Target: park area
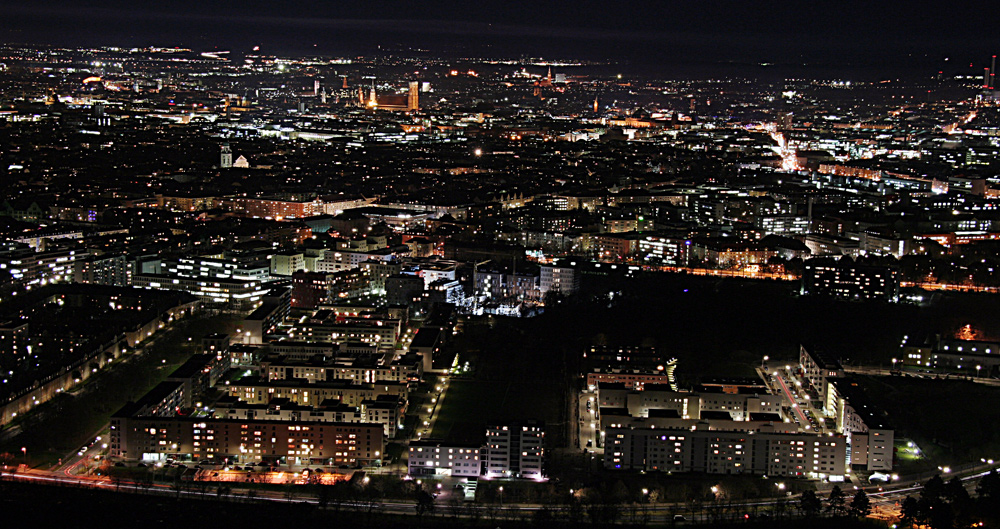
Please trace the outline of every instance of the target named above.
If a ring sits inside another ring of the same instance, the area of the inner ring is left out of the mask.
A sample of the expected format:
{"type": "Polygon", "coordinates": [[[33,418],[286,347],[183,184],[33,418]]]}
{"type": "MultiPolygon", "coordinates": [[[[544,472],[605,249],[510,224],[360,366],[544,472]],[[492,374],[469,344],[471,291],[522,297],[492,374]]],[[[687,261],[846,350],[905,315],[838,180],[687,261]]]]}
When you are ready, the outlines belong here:
{"type": "Polygon", "coordinates": [[[1000,388],[961,380],[949,380],[901,376],[883,377],[859,376],[854,378],[871,400],[885,412],[885,420],[896,429],[896,436],[912,439],[919,448],[921,457],[914,457],[904,448],[896,457],[901,466],[897,470],[906,474],[934,470],[939,466],[949,466],[986,459],[1000,460],[1000,408],[988,404],[1000,401],[1000,388]]]}
{"type": "Polygon", "coordinates": [[[487,424],[494,421],[512,421],[530,419],[540,420],[553,425],[561,421],[560,413],[566,410],[566,398],[559,384],[549,384],[527,381],[495,381],[453,380],[442,403],[432,434],[433,438],[446,439],[457,442],[481,443],[487,424]]]}

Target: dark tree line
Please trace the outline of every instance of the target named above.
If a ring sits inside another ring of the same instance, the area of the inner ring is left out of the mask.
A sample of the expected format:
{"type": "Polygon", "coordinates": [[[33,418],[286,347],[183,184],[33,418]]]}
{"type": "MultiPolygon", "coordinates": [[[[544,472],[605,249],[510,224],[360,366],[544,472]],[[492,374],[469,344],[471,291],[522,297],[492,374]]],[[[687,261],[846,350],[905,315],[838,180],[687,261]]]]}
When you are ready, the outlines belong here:
{"type": "Polygon", "coordinates": [[[821,514],[825,514],[832,517],[847,517],[862,518],[867,516],[871,511],[871,503],[865,491],[859,489],[849,502],[847,496],[839,486],[834,486],[827,497],[825,508],[822,499],[813,491],[806,491],[801,495],[799,508],[806,517],[815,517],[821,514]]]}
{"type": "Polygon", "coordinates": [[[981,522],[988,526],[995,526],[1000,520],[1000,476],[993,469],[990,473],[981,478],[975,490],[975,497],[969,494],[961,480],[956,477],[946,482],[939,476],[932,478],[926,483],[918,496],[907,496],[901,505],[901,526],[911,528],[918,525],[926,525],[934,529],[947,529],[972,526],[981,522]]]}

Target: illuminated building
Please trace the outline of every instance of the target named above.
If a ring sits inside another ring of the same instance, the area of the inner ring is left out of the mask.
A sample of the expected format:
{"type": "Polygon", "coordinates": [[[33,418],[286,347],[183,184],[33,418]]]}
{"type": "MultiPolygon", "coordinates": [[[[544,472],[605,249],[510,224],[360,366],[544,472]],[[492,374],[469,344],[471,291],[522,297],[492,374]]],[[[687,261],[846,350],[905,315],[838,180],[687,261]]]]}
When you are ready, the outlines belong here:
{"type": "Polygon", "coordinates": [[[852,466],[863,467],[870,471],[889,470],[893,468],[893,449],[894,429],[886,424],[876,404],[850,379],[845,377],[845,372],[839,361],[826,355],[814,348],[810,350],[800,345],[799,365],[797,370],[786,372],[786,376],[816,397],[810,401],[817,415],[826,416],[826,424],[847,437],[850,448],[848,463],[852,466]]]}
{"type": "Polygon", "coordinates": [[[676,389],[676,384],[673,373],[676,368],[676,360],[673,359],[661,367],[665,369],[650,370],[598,368],[586,374],[587,380],[587,387],[592,390],[596,388],[598,384],[618,383],[623,384],[628,388],[635,390],[642,390],[646,384],[666,385],[676,389]]]}
{"type": "Polygon", "coordinates": [[[407,111],[414,112],[419,110],[419,83],[416,81],[411,81],[408,87],[407,102],[408,100],[407,111]]]}
{"type": "Polygon", "coordinates": [[[690,255],[696,260],[700,260],[705,264],[717,266],[721,268],[742,267],[752,264],[766,264],[770,258],[777,256],[778,252],[761,244],[757,241],[732,240],[735,238],[718,237],[716,238],[697,238],[692,240],[690,255]]]}
{"type": "Polygon", "coordinates": [[[8,272],[15,285],[42,285],[59,282],[73,282],[75,261],[87,256],[86,252],[80,254],[75,250],[56,248],[37,252],[29,248],[15,248],[7,251],[0,250],[0,271],[8,272]]]}
{"type": "Polygon", "coordinates": [[[644,234],[643,238],[638,241],[638,255],[648,261],[654,261],[661,264],[683,266],[688,263],[690,246],[690,241],[683,237],[674,237],[662,235],[654,235],[644,234]]]}
{"type": "MultiPolygon", "coordinates": [[[[780,423],[784,415],[782,411],[783,396],[769,394],[765,388],[747,393],[727,393],[709,390],[696,392],[678,391],[669,385],[645,384],[642,390],[637,390],[623,383],[600,382],[597,386],[596,403],[603,414],[605,408],[619,409],[629,417],[640,418],[650,418],[669,415],[660,412],[667,411],[677,412],[672,415],[679,419],[702,420],[714,419],[739,422],[754,420],[774,420],[780,423]]],[[[732,426],[724,429],[738,429],[732,426]]]]}
{"type": "Polygon", "coordinates": [[[302,252],[290,251],[286,251],[273,254],[270,261],[270,273],[273,275],[286,276],[290,276],[297,272],[306,270],[305,257],[302,252]]]}
{"type": "Polygon", "coordinates": [[[390,305],[401,305],[405,306],[419,301],[424,290],[425,284],[423,279],[415,275],[407,274],[397,274],[385,278],[385,294],[386,302],[390,305]]]}
{"type": "Polygon", "coordinates": [[[27,321],[19,320],[11,320],[0,324],[0,354],[4,354],[9,358],[17,358],[27,351],[27,347],[30,342],[30,336],[28,332],[29,324],[27,321]]]}
{"type": "Polygon", "coordinates": [[[268,381],[257,377],[245,377],[226,386],[230,396],[251,404],[266,404],[277,398],[284,398],[296,404],[316,406],[330,399],[352,406],[360,406],[363,401],[376,399],[381,395],[389,395],[405,398],[408,394],[406,383],[384,381],[368,384],[355,384],[351,380],[307,381],[304,376],[301,380],[294,378],[268,381]]]}
{"type": "Polygon", "coordinates": [[[243,338],[237,341],[248,344],[260,344],[264,342],[265,337],[275,332],[280,324],[287,316],[290,310],[291,290],[286,288],[278,291],[277,295],[263,297],[260,305],[249,315],[243,321],[244,331],[243,338]]]}
{"type": "Polygon", "coordinates": [[[583,356],[584,367],[589,369],[598,368],[618,369],[627,370],[638,369],[646,372],[657,371],[662,371],[675,360],[668,358],[653,347],[634,346],[614,347],[595,345],[584,351],[583,356]]]}
{"type": "Polygon", "coordinates": [[[824,436],[815,434],[754,432],[731,432],[699,429],[693,430],[650,428],[608,428],[605,432],[606,443],[604,465],[606,469],[683,472],[701,472],[711,474],[742,474],[813,478],[842,482],[847,471],[847,439],[842,436],[824,436]]]}
{"type": "Polygon", "coordinates": [[[240,197],[227,200],[226,206],[232,211],[251,217],[280,220],[288,218],[302,218],[322,214],[322,202],[312,198],[292,199],[264,198],[244,198],[240,197]]]}
{"type": "MultiPolygon", "coordinates": [[[[402,330],[402,322],[399,317],[385,313],[361,314],[355,317],[342,315],[326,309],[321,309],[309,317],[303,318],[295,323],[288,331],[288,337],[297,340],[338,343],[350,341],[360,341],[384,349],[390,349],[394,347],[402,330]]],[[[365,272],[359,269],[358,273],[365,272]]]]}
{"type": "Polygon", "coordinates": [[[362,105],[372,109],[399,112],[414,112],[420,109],[419,103],[420,83],[416,81],[409,81],[406,94],[392,95],[378,95],[373,85],[370,91],[366,101],[361,88],[360,97],[362,105]]]}
{"type": "Polygon", "coordinates": [[[823,258],[806,260],[802,277],[801,295],[817,295],[859,300],[867,300],[874,299],[891,302],[899,301],[899,271],[891,267],[856,265],[852,260],[823,258]]]}
{"type": "Polygon", "coordinates": [[[296,421],[238,420],[183,416],[171,417],[133,416],[125,408],[112,417],[109,444],[110,457],[131,460],[157,461],[170,458],[223,463],[229,461],[242,463],[263,461],[307,465],[349,465],[354,467],[373,463],[381,459],[384,448],[384,433],[382,424],[296,421]]]}
{"type": "Polygon", "coordinates": [[[298,271],[292,275],[292,292],[291,307],[298,308],[314,309],[321,303],[328,299],[330,284],[330,274],[298,271]]]}
{"type": "Polygon", "coordinates": [[[894,429],[886,424],[877,408],[856,385],[849,380],[842,380],[832,383],[832,389],[837,407],[835,411],[836,429],[848,437],[850,449],[849,464],[853,467],[862,468],[868,471],[888,471],[893,469],[894,447],[894,429]]]}
{"type": "Polygon", "coordinates": [[[232,151],[228,143],[222,145],[221,149],[220,158],[220,168],[229,168],[233,167],[232,151]]]}
{"type": "Polygon", "coordinates": [[[898,360],[900,364],[921,367],[933,367],[941,372],[952,373],[967,376],[972,375],[978,377],[994,377],[1000,368],[1000,342],[981,340],[974,337],[956,337],[933,335],[921,340],[916,337],[907,337],[903,345],[902,355],[898,360]]]}
{"type": "Polygon", "coordinates": [[[247,310],[252,308],[267,294],[268,290],[263,288],[261,282],[236,279],[216,279],[179,276],[168,274],[136,274],[132,280],[132,285],[139,288],[178,290],[188,292],[205,301],[230,305],[237,310],[247,310]]]}
{"type": "Polygon", "coordinates": [[[574,263],[559,263],[551,265],[545,264],[540,266],[539,289],[539,293],[543,297],[550,291],[561,295],[568,296],[574,294],[579,290],[580,282],[580,275],[574,263]]]}
{"type": "Polygon", "coordinates": [[[326,381],[345,381],[355,384],[404,383],[419,377],[420,364],[416,356],[405,357],[389,364],[380,365],[373,354],[347,357],[338,356],[324,360],[314,358],[302,359],[287,358],[271,354],[261,359],[259,363],[261,373],[268,381],[289,380],[300,380],[305,382],[326,381]]]}
{"type": "Polygon", "coordinates": [[[632,231],[633,232],[615,233],[603,233],[592,236],[592,248],[596,256],[600,260],[622,260],[636,255],[639,250],[639,242],[644,239],[644,235],[640,233],[632,231]]]}
{"type": "Polygon", "coordinates": [[[429,440],[410,441],[408,451],[408,474],[415,477],[426,476],[475,477],[479,477],[481,472],[480,451],[481,447],[476,445],[429,440]]]}
{"type": "Polygon", "coordinates": [[[490,478],[497,477],[539,479],[543,478],[544,446],[545,433],[543,424],[535,421],[528,421],[524,423],[515,423],[487,426],[486,443],[482,450],[483,476],[490,478]]]}
{"type": "Polygon", "coordinates": [[[116,256],[88,256],[74,262],[74,282],[118,286],[130,286],[130,266],[124,254],[116,256]]]}

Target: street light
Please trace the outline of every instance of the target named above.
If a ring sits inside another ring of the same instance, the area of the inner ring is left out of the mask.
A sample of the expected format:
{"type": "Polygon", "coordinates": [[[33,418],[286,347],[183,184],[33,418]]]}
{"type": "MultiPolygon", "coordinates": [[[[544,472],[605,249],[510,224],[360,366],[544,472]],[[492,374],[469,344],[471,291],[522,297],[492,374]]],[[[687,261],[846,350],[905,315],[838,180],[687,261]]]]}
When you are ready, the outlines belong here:
{"type": "Polygon", "coordinates": [[[977,378],[981,377],[980,376],[981,365],[977,365],[976,367],[977,373],[977,378]]]}
{"type": "Polygon", "coordinates": [[[498,490],[499,494],[500,501],[500,505],[502,508],[503,494],[503,486],[500,486],[498,490]]]}
{"type": "Polygon", "coordinates": [[[23,456],[25,466],[26,464],[27,466],[27,461],[26,452],[27,448],[26,447],[22,447],[21,449],[23,456]]]}

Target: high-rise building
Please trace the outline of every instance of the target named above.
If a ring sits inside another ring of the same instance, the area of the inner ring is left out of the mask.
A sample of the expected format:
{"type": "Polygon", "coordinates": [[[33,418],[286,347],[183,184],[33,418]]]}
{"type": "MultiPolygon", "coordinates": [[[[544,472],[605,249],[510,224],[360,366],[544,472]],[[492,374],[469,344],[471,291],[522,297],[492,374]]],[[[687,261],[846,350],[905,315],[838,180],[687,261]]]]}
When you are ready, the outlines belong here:
{"type": "Polygon", "coordinates": [[[413,112],[419,110],[419,82],[415,81],[409,82],[407,111],[413,112]]]}
{"type": "Polygon", "coordinates": [[[220,168],[231,168],[233,165],[232,151],[228,143],[224,143],[221,148],[220,161],[220,168]]]}
{"type": "Polygon", "coordinates": [[[484,475],[491,477],[516,477],[538,479],[543,478],[544,438],[544,425],[535,421],[528,421],[522,424],[517,423],[488,426],[486,434],[486,445],[483,449],[484,475]]]}

